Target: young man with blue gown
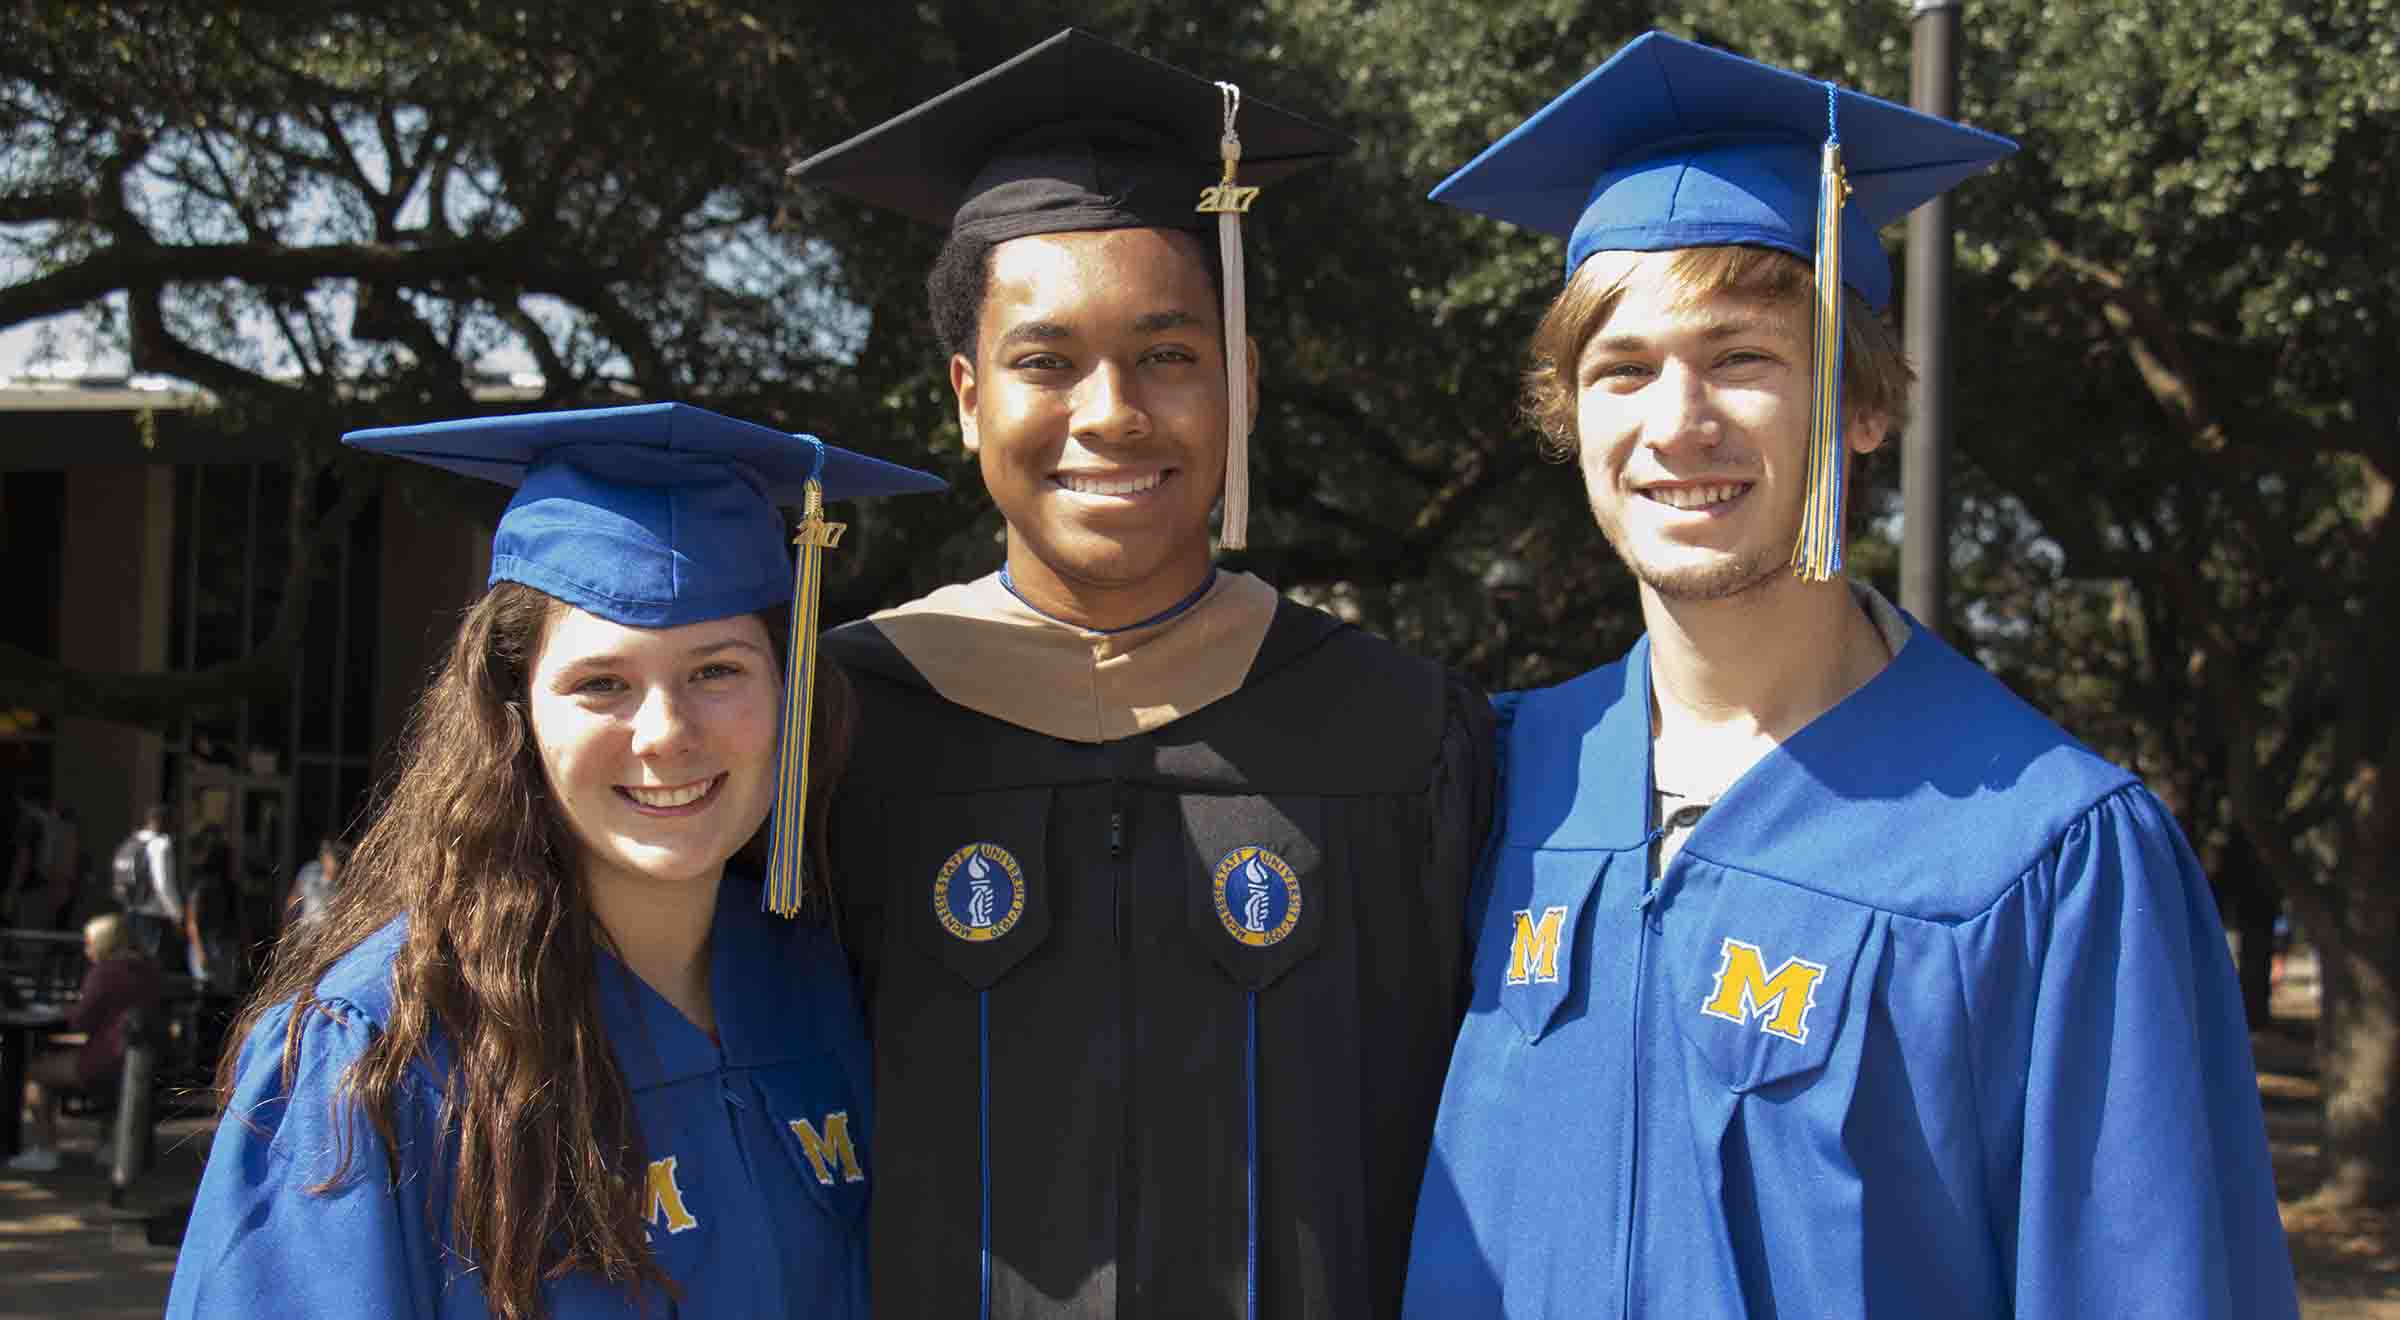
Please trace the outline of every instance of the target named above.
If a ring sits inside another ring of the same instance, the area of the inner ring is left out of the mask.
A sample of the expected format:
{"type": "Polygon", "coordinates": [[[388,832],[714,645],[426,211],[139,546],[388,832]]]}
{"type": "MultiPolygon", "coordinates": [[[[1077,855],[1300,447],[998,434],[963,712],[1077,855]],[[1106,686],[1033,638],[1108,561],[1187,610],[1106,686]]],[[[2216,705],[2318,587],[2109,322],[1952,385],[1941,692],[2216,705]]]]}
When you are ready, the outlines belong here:
{"type": "Polygon", "coordinates": [[[1899,419],[1907,367],[1874,315],[1891,291],[1876,228],[2013,151],[2004,139],[1655,32],[1634,42],[1439,187],[1435,199],[1568,239],[1568,286],[1536,337],[1531,402],[1552,439],[1579,459],[1596,522],[1636,577],[1647,633],[1624,658],[1562,684],[1499,698],[1503,825],[1479,875],[1471,1006],[1452,1060],[1421,1198],[1403,1314],[1421,1320],[1757,1317],[2290,1317],[2296,1313],[2244,1018],[2210,886],[2161,802],[1875,592],[1840,576],[1844,461],[1882,445],[1899,419]]]}

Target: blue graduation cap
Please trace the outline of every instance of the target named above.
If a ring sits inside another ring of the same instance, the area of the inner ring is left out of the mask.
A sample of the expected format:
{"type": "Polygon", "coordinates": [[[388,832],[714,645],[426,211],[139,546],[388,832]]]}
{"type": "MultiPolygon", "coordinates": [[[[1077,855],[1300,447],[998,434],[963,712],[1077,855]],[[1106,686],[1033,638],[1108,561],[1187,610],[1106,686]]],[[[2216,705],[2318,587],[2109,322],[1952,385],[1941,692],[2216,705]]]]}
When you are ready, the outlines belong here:
{"type": "Polygon", "coordinates": [[[825,521],[822,501],[940,490],[947,484],[936,476],[831,446],[811,436],[786,433],[676,402],[462,419],[348,432],[343,443],[518,488],[497,525],[489,583],[519,582],[614,623],[643,628],[668,628],[793,604],[784,734],[767,891],[768,905],[787,916],[797,908],[822,550],[837,545],[843,525],[825,521]],[[788,534],[779,504],[803,509],[797,532],[788,534]]]}
{"type": "Polygon", "coordinates": [[[1841,565],[1840,288],[1848,285],[1878,312],[1889,305],[1892,276],[1876,230],[2017,150],[2006,138],[1653,30],[1636,39],[1432,190],[1432,200],[1567,238],[1566,275],[1600,251],[1652,252],[1715,245],[1758,245],[1815,262],[1819,292],[1816,333],[1818,382],[1807,507],[1794,568],[1821,581],[1841,565]]]}

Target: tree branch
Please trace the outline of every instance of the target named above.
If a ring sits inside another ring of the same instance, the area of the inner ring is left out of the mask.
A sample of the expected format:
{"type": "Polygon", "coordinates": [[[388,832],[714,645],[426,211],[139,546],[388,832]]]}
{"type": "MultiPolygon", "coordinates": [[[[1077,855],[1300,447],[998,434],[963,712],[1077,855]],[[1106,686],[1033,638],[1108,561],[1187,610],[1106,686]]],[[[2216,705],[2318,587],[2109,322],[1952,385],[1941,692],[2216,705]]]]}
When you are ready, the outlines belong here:
{"type": "Polygon", "coordinates": [[[1471,517],[1475,511],[1533,464],[1535,458],[1532,445],[1464,449],[1459,469],[1420,510],[1414,522],[1415,536],[1434,542],[1446,540],[1451,531],[1471,517]]]}
{"type": "Polygon", "coordinates": [[[2204,452],[2220,451],[2227,441],[2223,427],[2204,402],[2194,369],[2183,351],[2176,330],[2152,300],[2134,288],[2121,273],[2072,252],[2054,239],[2045,244],[2050,257],[2101,291],[2101,315],[2121,341],[2152,396],[2185,433],[2191,447],[2204,452]]]}
{"type": "Polygon", "coordinates": [[[517,331],[544,377],[544,403],[554,403],[569,397],[577,383],[564,359],[557,351],[547,332],[527,309],[513,301],[493,303],[495,312],[506,323],[517,331]]]}
{"type": "Polygon", "coordinates": [[[1289,388],[1278,384],[1269,392],[1299,408],[1320,416],[1347,438],[1352,439],[1398,473],[1428,487],[1437,486],[1450,475],[1446,470],[1411,458],[1389,431],[1377,424],[1349,398],[1329,388],[1304,384],[1289,388]]]}
{"type": "Polygon", "coordinates": [[[49,222],[87,222],[97,220],[100,209],[96,198],[87,190],[60,187],[46,190],[0,194],[0,224],[27,224],[49,222]]]}
{"type": "Polygon", "coordinates": [[[554,294],[585,309],[631,362],[636,387],[656,396],[674,391],[677,383],[650,331],[600,278],[587,274],[557,274],[525,282],[529,291],[554,294]]]}
{"type": "Polygon", "coordinates": [[[127,289],[130,324],[129,356],[134,370],[182,377],[228,398],[248,393],[298,398],[297,387],[287,386],[183,342],[168,329],[164,315],[162,290],[155,285],[127,289]]]}
{"type": "Polygon", "coordinates": [[[370,278],[421,286],[441,279],[500,273],[517,274],[540,265],[530,243],[520,234],[492,240],[447,240],[425,244],[353,243],[291,247],[265,242],[182,245],[118,244],[51,273],[0,290],[0,326],[76,309],[123,288],[181,282],[241,281],[262,286],[302,286],[328,278],[370,278]]]}

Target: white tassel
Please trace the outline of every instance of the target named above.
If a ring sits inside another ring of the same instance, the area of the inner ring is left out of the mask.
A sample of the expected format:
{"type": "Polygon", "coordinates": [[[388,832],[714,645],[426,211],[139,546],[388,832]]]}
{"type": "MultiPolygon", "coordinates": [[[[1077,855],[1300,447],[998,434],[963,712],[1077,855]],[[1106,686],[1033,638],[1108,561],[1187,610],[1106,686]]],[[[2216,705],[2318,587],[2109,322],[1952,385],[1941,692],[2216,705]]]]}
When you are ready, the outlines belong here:
{"type": "Polygon", "coordinates": [[[1227,380],[1227,430],[1226,463],[1222,502],[1221,543],[1226,550],[1245,548],[1249,505],[1249,479],[1248,442],[1251,418],[1246,327],[1245,272],[1239,213],[1228,211],[1217,216],[1224,281],[1223,319],[1227,380]]]}
{"type": "Polygon", "coordinates": [[[1223,293],[1222,329],[1227,381],[1227,442],[1221,513],[1220,545],[1229,551],[1246,547],[1249,506],[1248,442],[1251,416],[1246,321],[1246,285],[1240,219],[1259,191],[1237,183],[1241,146],[1236,127],[1241,90],[1233,83],[1218,82],[1224,113],[1221,147],[1223,174],[1219,184],[1203,192],[1198,211],[1217,214],[1223,293]]]}

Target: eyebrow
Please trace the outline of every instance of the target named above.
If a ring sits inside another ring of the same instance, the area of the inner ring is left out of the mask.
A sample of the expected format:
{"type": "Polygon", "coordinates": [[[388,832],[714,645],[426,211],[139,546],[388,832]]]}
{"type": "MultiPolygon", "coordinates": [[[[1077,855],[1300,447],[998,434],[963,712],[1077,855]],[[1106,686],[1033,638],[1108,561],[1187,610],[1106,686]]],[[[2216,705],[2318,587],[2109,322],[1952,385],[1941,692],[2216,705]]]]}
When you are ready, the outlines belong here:
{"type": "MultiPolygon", "coordinates": [[[[731,637],[693,647],[683,653],[681,659],[688,661],[707,658],[735,650],[765,655],[772,654],[769,649],[744,639],[731,637]]],[[[613,652],[583,657],[560,667],[559,674],[575,674],[597,669],[611,669],[621,667],[626,663],[626,656],[613,652]]]]}
{"type": "MultiPolygon", "coordinates": [[[[1007,330],[996,344],[996,350],[1027,343],[1051,344],[1072,339],[1075,333],[1069,326],[1055,321],[1035,320],[1020,323],[1007,330]]],[[[1207,321],[1191,312],[1177,307],[1144,314],[1133,322],[1132,329],[1136,335],[1149,335],[1175,329],[1206,326],[1207,321]]]]}
{"type": "Polygon", "coordinates": [[[1072,337],[1072,331],[1066,326],[1058,322],[1037,320],[1019,323],[1008,330],[995,345],[996,349],[1004,349],[1022,343],[1055,343],[1072,337]]]}
{"type": "MultiPolygon", "coordinates": [[[[1773,337],[1782,333],[1782,329],[1773,318],[1754,316],[1733,316],[1713,320],[1700,329],[1699,334],[1704,343],[1757,335],[1773,337]]],[[[1589,347],[1609,352],[1631,352],[1648,347],[1653,342],[1649,337],[1637,335],[1605,335],[1594,337],[1589,347]]]]}
{"type": "Polygon", "coordinates": [[[1150,313],[1138,319],[1134,324],[1135,333],[1150,334],[1172,329],[1206,325],[1202,318],[1182,309],[1170,309],[1150,313]]]}

